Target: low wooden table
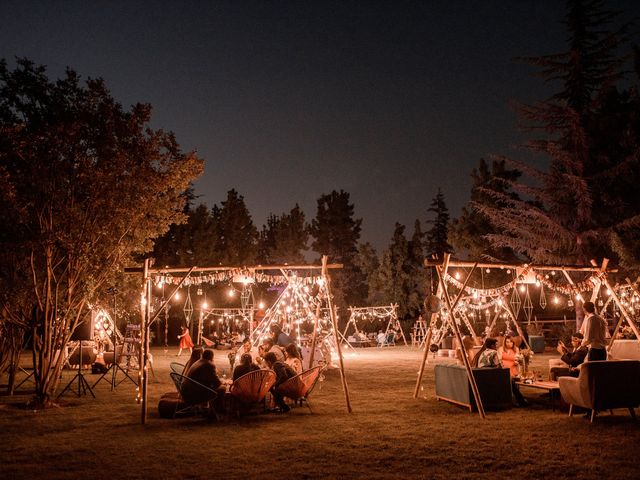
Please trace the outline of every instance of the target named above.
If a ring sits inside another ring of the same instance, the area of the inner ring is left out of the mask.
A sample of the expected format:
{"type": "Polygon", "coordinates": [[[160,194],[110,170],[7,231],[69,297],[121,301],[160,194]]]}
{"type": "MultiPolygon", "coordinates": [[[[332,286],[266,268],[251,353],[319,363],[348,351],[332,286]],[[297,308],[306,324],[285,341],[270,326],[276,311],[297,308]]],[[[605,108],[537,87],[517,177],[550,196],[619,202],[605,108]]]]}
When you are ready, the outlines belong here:
{"type": "Polygon", "coordinates": [[[531,382],[520,380],[514,382],[520,387],[526,387],[540,390],[544,390],[549,393],[552,409],[555,412],[555,399],[557,394],[558,398],[560,394],[559,383],[556,381],[535,381],[531,382]]]}

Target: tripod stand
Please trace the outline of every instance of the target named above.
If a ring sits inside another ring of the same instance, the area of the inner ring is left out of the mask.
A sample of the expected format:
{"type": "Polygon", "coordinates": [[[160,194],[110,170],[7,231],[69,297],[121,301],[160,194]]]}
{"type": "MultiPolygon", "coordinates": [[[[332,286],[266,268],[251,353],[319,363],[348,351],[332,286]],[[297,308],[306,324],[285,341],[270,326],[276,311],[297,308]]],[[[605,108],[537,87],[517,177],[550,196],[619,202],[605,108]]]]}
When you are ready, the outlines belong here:
{"type": "Polygon", "coordinates": [[[114,355],[113,362],[109,367],[98,379],[93,385],[94,387],[111,372],[111,376],[110,383],[112,391],[127,378],[135,385],[137,385],[137,381],[132,378],[128,373],[128,371],[124,370],[119,364],[119,360],[118,343],[116,329],[116,298],[118,291],[114,288],[110,288],[106,291],[113,295],[113,300],[114,304],[113,309],[112,342],[114,346],[114,355]],[[126,376],[118,382],[117,379],[117,374],[119,370],[126,376]]]}
{"type": "Polygon", "coordinates": [[[80,339],[79,344],[79,355],[78,372],[73,378],[65,387],[58,396],[58,398],[64,394],[72,385],[76,380],[78,381],[77,396],[86,395],[87,389],[95,399],[95,396],[92,389],[82,372],[82,367],[83,363],[82,358],[83,349],[82,342],[80,339]]]}

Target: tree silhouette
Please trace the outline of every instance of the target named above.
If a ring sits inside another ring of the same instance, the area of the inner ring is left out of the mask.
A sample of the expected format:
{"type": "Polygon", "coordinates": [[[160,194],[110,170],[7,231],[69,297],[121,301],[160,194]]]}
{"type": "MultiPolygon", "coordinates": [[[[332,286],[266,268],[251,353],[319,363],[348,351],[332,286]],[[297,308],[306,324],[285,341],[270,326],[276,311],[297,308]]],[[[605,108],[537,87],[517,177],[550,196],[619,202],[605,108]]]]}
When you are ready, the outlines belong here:
{"type": "Polygon", "coordinates": [[[149,252],[154,238],[166,232],[170,224],[184,221],[185,190],[202,171],[204,163],[193,154],[183,154],[173,134],[150,129],[151,109],[150,105],[134,104],[128,112],[112,98],[102,79],[90,79],[82,84],[76,71],[68,70],[63,78],[50,82],[44,69],[27,60],[18,60],[16,69],[10,72],[5,61],[0,61],[0,187],[4,201],[0,214],[0,321],[30,329],[33,335],[34,363],[37,406],[47,405],[58,384],[64,359],[63,351],[72,333],[106,284],[111,282],[132,255],[149,252]]]}

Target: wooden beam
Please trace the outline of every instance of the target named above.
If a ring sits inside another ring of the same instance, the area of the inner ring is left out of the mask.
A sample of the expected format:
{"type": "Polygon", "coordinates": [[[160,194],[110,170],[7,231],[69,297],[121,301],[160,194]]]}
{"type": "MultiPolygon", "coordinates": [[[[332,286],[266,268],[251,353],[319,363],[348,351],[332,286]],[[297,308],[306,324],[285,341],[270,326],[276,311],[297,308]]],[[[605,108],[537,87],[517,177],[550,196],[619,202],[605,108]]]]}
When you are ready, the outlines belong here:
{"type": "MultiPolygon", "coordinates": [[[[439,281],[443,286],[443,295],[448,307],[448,314],[450,323],[452,326],[460,349],[462,350],[461,355],[467,374],[469,382],[471,385],[478,412],[482,419],[486,419],[486,416],[475,378],[467,355],[464,349],[462,338],[459,327],[455,319],[454,311],[464,291],[464,287],[459,293],[455,300],[452,304],[445,285],[444,286],[445,279],[440,267],[435,267],[438,274],[439,281]]],[[[468,280],[476,267],[474,264],[466,280],[468,280]]]]}
{"type": "MultiPolygon", "coordinates": [[[[553,266],[543,265],[527,264],[531,269],[541,271],[554,271],[563,270],[574,272],[593,272],[595,273],[600,271],[600,267],[578,266],[563,266],[559,265],[553,266]]],[[[488,262],[482,263],[478,262],[476,267],[481,268],[509,269],[524,268],[523,264],[490,263],[488,262]]],[[[450,260],[449,265],[450,268],[470,268],[477,262],[453,260],[450,260]]],[[[434,267],[440,265],[440,263],[425,258],[424,265],[426,267],[434,267]]],[[[618,271],[614,269],[608,271],[614,273],[618,271]]]]}
{"type": "MultiPolygon", "coordinates": [[[[152,275],[157,274],[178,274],[182,273],[187,274],[190,270],[194,273],[219,272],[234,271],[243,270],[251,272],[273,271],[290,270],[323,270],[323,265],[281,265],[267,266],[258,265],[254,266],[235,266],[203,267],[149,268],[148,274],[152,275]]],[[[143,273],[143,267],[127,267],[123,270],[127,273],[143,273]]],[[[343,264],[327,264],[326,269],[339,269],[343,268],[343,264]]]]}

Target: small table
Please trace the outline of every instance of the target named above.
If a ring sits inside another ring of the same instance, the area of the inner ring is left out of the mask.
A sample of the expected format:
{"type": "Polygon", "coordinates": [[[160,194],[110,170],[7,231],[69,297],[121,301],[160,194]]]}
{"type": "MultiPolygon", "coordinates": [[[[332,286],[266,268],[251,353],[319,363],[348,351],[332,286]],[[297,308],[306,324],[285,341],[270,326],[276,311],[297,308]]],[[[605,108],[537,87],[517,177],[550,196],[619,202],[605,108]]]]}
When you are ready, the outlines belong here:
{"type": "Polygon", "coordinates": [[[520,387],[527,387],[535,389],[544,390],[549,393],[552,409],[555,412],[555,398],[557,393],[558,397],[560,392],[558,381],[527,381],[519,380],[514,383],[520,387]]]}

